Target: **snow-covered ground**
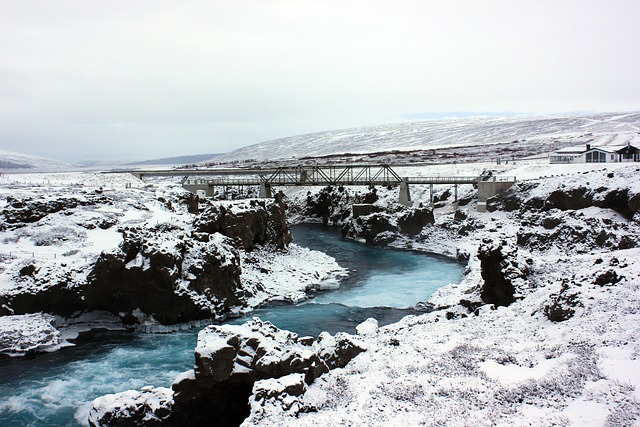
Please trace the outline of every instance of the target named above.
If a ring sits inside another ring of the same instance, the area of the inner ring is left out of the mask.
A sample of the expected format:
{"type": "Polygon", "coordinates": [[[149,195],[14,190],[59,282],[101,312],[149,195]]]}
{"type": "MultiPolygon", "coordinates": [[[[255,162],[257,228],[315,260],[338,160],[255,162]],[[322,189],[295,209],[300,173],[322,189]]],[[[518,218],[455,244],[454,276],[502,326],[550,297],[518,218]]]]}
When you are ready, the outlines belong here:
{"type": "MultiPolygon", "coordinates": [[[[377,329],[370,323],[358,329],[367,349],[345,367],[327,373],[309,386],[295,412],[285,410],[275,401],[252,402],[252,415],[245,421],[244,426],[333,425],[561,426],[632,426],[640,424],[640,342],[640,248],[592,244],[589,235],[594,224],[606,231],[611,241],[638,241],[638,218],[627,219],[613,210],[593,206],[578,210],[550,210],[544,214],[566,226],[558,231],[584,230],[586,239],[572,241],[570,236],[556,235],[540,247],[517,246],[517,262],[528,272],[516,280],[516,301],[507,307],[482,306],[474,314],[458,303],[477,295],[483,282],[476,253],[483,241],[505,241],[507,247],[515,247],[516,236],[529,232],[547,238],[552,231],[538,224],[537,212],[475,212],[475,201],[460,208],[476,226],[465,235],[447,227],[454,216],[451,199],[435,211],[437,226],[413,239],[398,239],[392,245],[454,256],[459,252],[471,254],[463,282],[443,288],[428,301],[441,309],[377,329]],[[561,321],[549,321],[548,308],[558,301],[574,302],[572,315],[561,321]]],[[[158,198],[177,190],[174,184],[143,185],[130,176],[61,174],[57,175],[5,175],[0,183],[0,210],[8,196],[44,193],[58,198],[62,193],[101,190],[119,201],[100,214],[89,210],[82,215],[118,216],[120,222],[143,223],[187,220],[187,212],[168,212],[158,198]]],[[[83,265],[102,251],[119,243],[115,231],[78,228],[61,217],[36,232],[2,231],[3,270],[0,274],[0,289],[7,290],[16,284],[7,272],[17,270],[10,265],[34,257],[47,260],[54,253],[50,271],[68,255],[81,280],[83,265]],[[54,227],[66,228],[62,239],[54,227]],[[37,245],[38,240],[55,242],[47,246],[37,245]]],[[[640,194],[640,166],[632,164],[551,165],[533,160],[498,166],[489,164],[454,165],[458,174],[476,175],[488,168],[531,185],[527,198],[543,197],[556,190],[568,191],[583,186],[593,189],[624,190],[631,194],[640,194]]],[[[262,292],[250,304],[276,298],[296,301],[308,287],[330,285],[342,271],[329,257],[294,246],[286,254],[276,255],[255,251],[243,255],[245,281],[262,292]]],[[[41,336],[46,346],[61,344],[49,316],[22,319],[41,336]]],[[[414,186],[411,190],[414,207],[429,201],[427,187],[414,186]]],[[[385,207],[397,198],[397,190],[380,189],[377,204],[385,207]]],[[[450,165],[409,171],[427,176],[452,172],[450,165]]],[[[286,191],[292,205],[307,198],[308,187],[286,191]]],[[[14,335],[24,327],[7,315],[1,324],[14,335]]],[[[460,187],[459,198],[473,194],[473,188],[460,187]]],[[[29,347],[30,343],[11,341],[13,347],[29,347]]],[[[436,186],[436,194],[442,194],[447,188],[436,186]]]]}
{"type": "MultiPolygon", "coordinates": [[[[502,241],[514,248],[517,234],[530,230],[546,237],[551,231],[535,224],[537,213],[493,212],[477,213],[473,203],[462,208],[471,221],[485,225],[464,236],[441,227],[429,231],[425,239],[397,239],[392,245],[452,255],[460,250],[471,254],[465,277],[461,283],[442,288],[428,301],[441,309],[421,316],[410,316],[380,329],[361,328],[361,338],[368,348],[343,369],[335,369],[311,384],[293,411],[276,399],[252,401],[252,414],[242,426],[308,425],[375,426],[640,426],[640,265],[640,249],[593,244],[588,238],[574,241],[564,235],[550,237],[548,246],[533,249],[523,244],[517,247],[517,258],[528,272],[516,282],[517,301],[506,307],[484,305],[473,314],[458,302],[477,296],[483,281],[476,253],[483,241],[502,241]],[[550,321],[548,314],[551,305],[563,300],[574,312],[564,321],[550,321]]],[[[640,164],[552,165],[535,162],[511,165],[494,170],[533,184],[527,198],[545,197],[556,190],[569,191],[578,187],[640,194],[640,164]]],[[[572,229],[596,234],[602,226],[615,242],[630,236],[636,242],[640,232],[637,215],[630,221],[611,209],[592,207],[574,211],[550,210],[548,214],[566,224],[558,233],[572,229]]],[[[445,225],[453,222],[451,207],[436,209],[436,224],[445,225]]],[[[385,205],[397,198],[397,191],[379,190],[376,204],[385,205]]],[[[425,201],[426,189],[411,189],[415,204],[425,201]]],[[[476,173],[480,165],[459,165],[461,172],[476,173]]],[[[302,190],[289,196],[302,199],[306,193],[302,190]]],[[[417,173],[438,174],[437,167],[417,173]]]]}

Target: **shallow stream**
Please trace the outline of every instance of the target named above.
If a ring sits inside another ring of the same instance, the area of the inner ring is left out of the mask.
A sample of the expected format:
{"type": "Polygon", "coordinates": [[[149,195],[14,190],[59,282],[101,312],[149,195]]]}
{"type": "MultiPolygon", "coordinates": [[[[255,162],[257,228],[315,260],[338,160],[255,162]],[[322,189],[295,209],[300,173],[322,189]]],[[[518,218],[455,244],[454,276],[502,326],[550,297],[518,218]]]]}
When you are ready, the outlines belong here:
{"type": "MultiPolygon", "coordinates": [[[[196,344],[198,329],[164,334],[153,334],[110,332],[94,332],[82,336],[75,347],[53,353],[18,359],[0,358],[0,426],[85,426],[91,402],[95,397],[150,385],[168,387],[177,375],[193,367],[193,350],[196,344]]],[[[370,317],[376,318],[381,325],[394,322],[406,315],[417,313],[413,308],[418,302],[426,301],[436,289],[446,284],[460,282],[462,275],[462,266],[448,260],[412,252],[371,248],[359,243],[343,240],[335,229],[312,225],[292,226],[295,244],[322,251],[334,257],[350,273],[338,290],[318,292],[310,302],[294,306],[281,304],[255,311],[253,315],[272,322],[277,326],[304,335],[316,336],[325,330],[333,334],[339,331],[354,332],[355,326],[370,317]]],[[[232,319],[228,323],[242,323],[245,319],[232,319]]]]}

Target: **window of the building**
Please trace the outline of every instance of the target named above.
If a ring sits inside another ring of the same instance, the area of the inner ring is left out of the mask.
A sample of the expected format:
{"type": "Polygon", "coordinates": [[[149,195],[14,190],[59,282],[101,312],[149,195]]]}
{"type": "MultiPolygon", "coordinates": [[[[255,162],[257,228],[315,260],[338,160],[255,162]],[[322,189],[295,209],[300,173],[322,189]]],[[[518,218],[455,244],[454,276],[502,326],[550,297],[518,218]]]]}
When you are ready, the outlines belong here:
{"type": "Polygon", "coordinates": [[[587,163],[605,163],[606,161],[606,154],[601,152],[588,152],[590,153],[586,153],[585,159],[587,163]]]}

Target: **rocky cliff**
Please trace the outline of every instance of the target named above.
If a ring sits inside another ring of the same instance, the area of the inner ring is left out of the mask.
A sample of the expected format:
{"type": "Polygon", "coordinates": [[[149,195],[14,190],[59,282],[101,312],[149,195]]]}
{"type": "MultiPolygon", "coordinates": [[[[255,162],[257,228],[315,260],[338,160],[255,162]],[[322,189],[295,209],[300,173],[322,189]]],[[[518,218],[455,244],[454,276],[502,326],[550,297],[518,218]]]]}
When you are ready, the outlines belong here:
{"type": "Polygon", "coordinates": [[[0,292],[0,315],[13,315],[41,312],[67,316],[86,311],[101,310],[113,313],[129,324],[151,319],[162,324],[172,324],[223,316],[234,306],[242,306],[251,295],[241,284],[241,251],[250,251],[257,245],[283,249],[292,241],[285,217],[285,205],[274,200],[248,200],[237,202],[210,202],[200,214],[193,214],[192,203],[181,195],[158,198],[155,202],[125,201],[116,197],[108,197],[99,192],[81,196],[37,199],[8,197],[4,209],[0,213],[2,231],[15,237],[16,242],[23,236],[29,238],[42,248],[51,248],[54,255],[20,258],[12,257],[2,272],[12,283],[0,292]],[[82,255],[81,248],[87,245],[94,234],[100,239],[106,235],[118,245],[110,247],[105,243],[96,255],[82,255]],[[166,221],[125,220],[127,215],[153,218],[154,210],[166,221]],[[70,244],[77,246],[58,257],[54,251],[70,244]],[[113,212],[114,207],[127,203],[122,212],[113,212]],[[96,234],[102,229],[108,234],[96,234]]]}
{"type": "Polygon", "coordinates": [[[276,400],[284,403],[291,411],[302,412],[315,410],[304,406],[300,400],[308,385],[318,377],[332,369],[342,367],[365,349],[358,338],[341,332],[333,336],[323,332],[316,340],[279,329],[268,322],[255,318],[241,326],[224,325],[207,327],[199,333],[197,346],[195,350],[195,368],[177,377],[170,389],[148,387],[138,392],[131,391],[99,398],[94,401],[89,420],[91,426],[140,426],[144,425],[173,426],[199,425],[238,426],[250,413],[249,399],[252,394],[255,400],[276,400]]]}

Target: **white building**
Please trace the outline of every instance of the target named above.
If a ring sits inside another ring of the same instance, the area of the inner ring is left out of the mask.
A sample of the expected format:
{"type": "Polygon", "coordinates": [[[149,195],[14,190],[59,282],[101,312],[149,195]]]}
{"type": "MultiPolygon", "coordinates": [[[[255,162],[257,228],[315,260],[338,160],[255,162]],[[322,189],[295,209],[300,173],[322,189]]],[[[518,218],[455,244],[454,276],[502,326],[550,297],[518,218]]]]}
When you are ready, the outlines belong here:
{"type": "Polygon", "coordinates": [[[592,146],[589,144],[560,149],[550,155],[550,163],[563,163],[567,164],[574,163],[607,163],[630,162],[636,162],[640,161],[640,149],[630,143],[626,145],[616,145],[592,146]]]}

